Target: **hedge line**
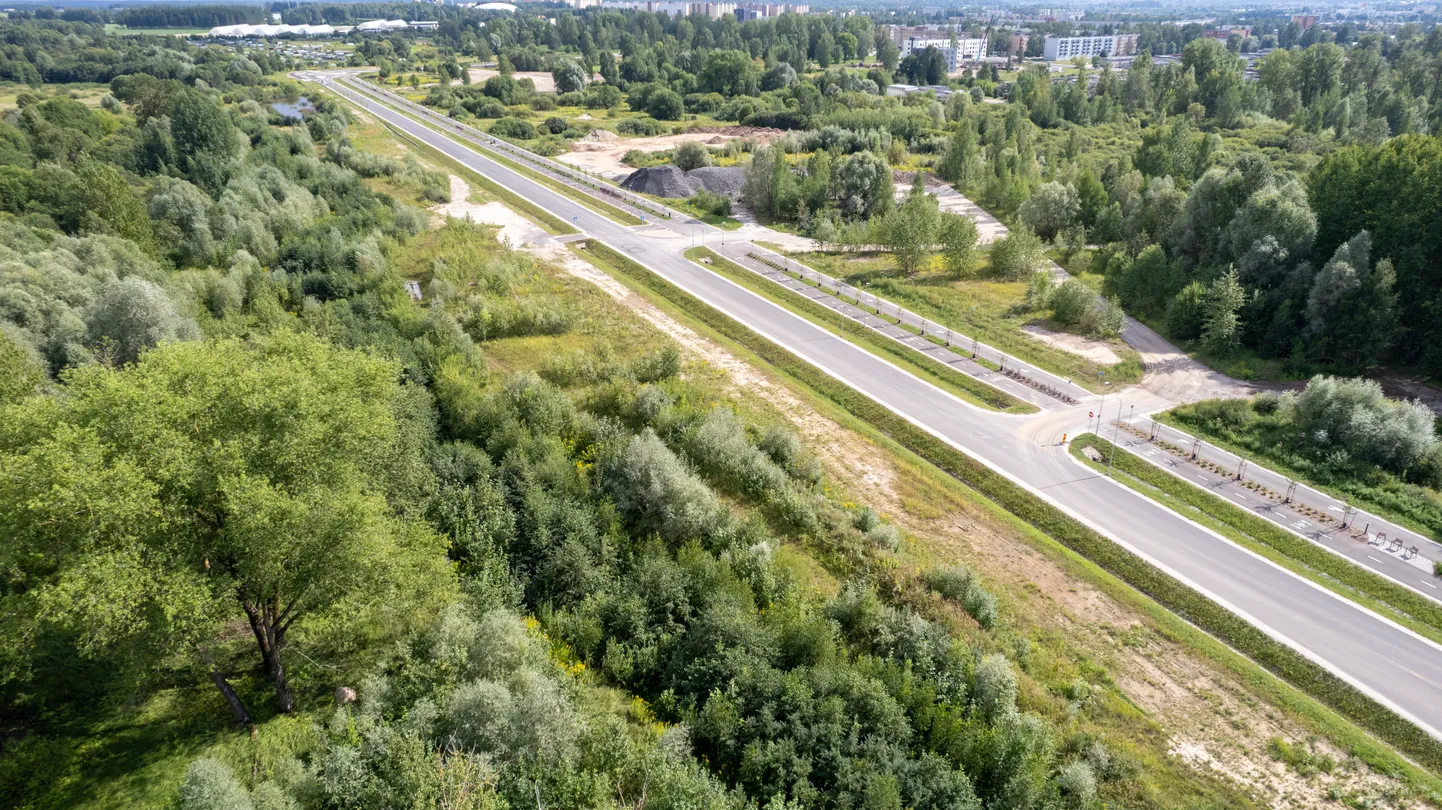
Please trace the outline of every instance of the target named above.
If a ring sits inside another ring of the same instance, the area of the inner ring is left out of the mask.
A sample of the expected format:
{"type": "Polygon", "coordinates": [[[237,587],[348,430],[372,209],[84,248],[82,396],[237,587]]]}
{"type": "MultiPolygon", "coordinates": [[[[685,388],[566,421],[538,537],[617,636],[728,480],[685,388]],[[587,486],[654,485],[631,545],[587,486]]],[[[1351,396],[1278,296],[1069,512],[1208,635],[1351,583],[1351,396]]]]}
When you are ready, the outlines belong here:
{"type": "MultiPolygon", "coordinates": [[[[1442,630],[1442,605],[1387,578],[1352,563],[1272,523],[1170,474],[1126,451],[1116,453],[1115,466],[1129,475],[1193,506],[1212,518],[1341,583],[1357,590],[1391,607],[1421,623],[1442,630]]],[[[1078,437],[1077,448],[1089,443],[1105,452],[1111,452],[1112,444],[1096,436],[1078,437]]]]}
{"type": "MultiPolygon", "coordinates": [[[[945,383],[977,400],[984,406],[1002,411],[1026,413],[1035,412],[1036,408],[1021,400],[910,348],[863,325],[857,324],[857,330],[846,332],[849,338],[859,337],[878,350],[909,364],[917,366],[945,383]]],[[[835,322],[837,313],[786,287],[749,271],[703,247],[697,253],[704,253],[713,259],[712,267],[730,275],[745,286],[754,289],[759,286],[774,285],[787,307],[800,310],[811,319],[824,325],[835,322]]],[[[758,290],[763,296],[768,294],[763,290],[758,290]]]]}
{"type": "Polygon", "coordinates": [[[1428,769],[1442,772],[1442,743],[1349,684],[1158,569],[1019,486],[856,391],[819,370],[622,255],[592,241],[589,251],[611,266],[664,297],[694,317],[815,390],[933,464],[1198,627],[1231,646],[1288,683],[1330,706],[1428,769]]]}

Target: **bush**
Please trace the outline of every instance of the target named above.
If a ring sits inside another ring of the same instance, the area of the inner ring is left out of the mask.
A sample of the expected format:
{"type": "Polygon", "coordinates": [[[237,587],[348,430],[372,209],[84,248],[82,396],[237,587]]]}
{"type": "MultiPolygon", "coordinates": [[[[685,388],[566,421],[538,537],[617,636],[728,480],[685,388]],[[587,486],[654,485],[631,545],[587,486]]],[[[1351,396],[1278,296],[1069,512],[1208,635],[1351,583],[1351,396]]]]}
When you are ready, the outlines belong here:
{"type": "Polygon", "coordinates": [[[1295,418],[1298,427],[1307,434],[1318,447],[1341,446],[1354,456],[1395,472],[1402,472],[1426,456],[1437,442],[1434,413],[1417,401],[1390,401],[1383,393],[1379,383],[1373,380],[1339,378],[1320,375],[1311,380],[1296,401],[1295,418]]]}
{"type": "Polygon", "coordinates": [[[616,130],[619,134],[651,137],[666,133],[666,127],[658,122],[650,119],[633,117],[624,119],[617,124],[616,130]]]}
{"type": "Polygon", "coordinates": [[[713,164],[711,156],[705,146],[695,141],[688,141],[679,145],[674,149],[671,160],[673,164],[683,171],[689,171],[693,169],[710,166],[713,164]]]}
{"type": "Polygon", "coordinates": [[[990,268],[992,274],[1011,280],[1025,279],[1041,267],[1045,259],[1041,240],[1025,226],[1020,226],[993,243],[990,255],[991,261],[990,268]]]}
{"type": "Polygon", "coordinates": [[[654,533],[673,544],[696,538],[707,539],[724,524],[725,514],[714,493],[648,428],[627,442],[623,448],[606,459],[602,467],[602,484],[620,512],[639,534],[654,533]]]}
{"type": "Polygon", "coordinates": [[[995,596],[987,591],[976,581],[975,574],[971,569],[963,566],[954,566],[945,568],[932,569],[923,574],[923,581],[944,598],[960,606],[985,629],[993,630],[997,617],[995,596]]]}
{"type": "Polygon", "coordinates": [[[1062,766],[1057,775],[1057,784],[1069,807],[1076,808],[1088,808],[1096,798],[1096,778],[1090,766],[1084,761],[1074,760],[1062,766]]]}
{"type": "Polygon", "coordinates": [[[672,121],[679,120],[684,113],[684,103],[682,97],[674,91],[663,88],[651,93],[646,102],[646,111],[654,118],[661,121],[672,121]]]}
{"type": "Polygon", "coordinates": [[[543,126],[549,133],[558,135],[565,132],[569,127],[565,119],[558,116],[551,116],[544,121],[543,126]]]}
{"type": "Polygon", "coordinates": [[[1115,296],[1108,298],[1097,297],[1094,305],[1082,316],[1081,327],[1086,334],[1099,338],[1109,338],[1118,336],[1124,327],[1126,315],[1117,298],[1115,296]]]}
{"type": "Polygon", "coordinates": [[[1011,665],[1004,656],[998,653],[993,653],[984,657],[976,667],[973,691],[978,709],[988,721],[995,723],[1016,712],[1015,704],[1018,688],[1016,677],[1011,665]]]}
{"type": "Polygon", "coordinates": [[[518,140],[530,140],[537,137],[536,129],[531,123],[514,117],[506,117],[498,120],[491,126],[489,133],[493,136],[518,140]]]}
{"type": "Polygon", "coordinates": [[[750,443],[743,423],[727,405],[713,408],[692,432],[686,443],[688,455],[704,470],[724,482],[729,488],[757,499],[764,499],[773,493],[778,494],[789,486],[784,472],[764,453],[750,443]]]}
{"type": "Polygon", "coordinates": [[[732,212],[732,203],[729,197],[717,194],[701,189],[690,200],[691,204],[703,212],[716,216],[730,216],[732,212]]]}
{"type": "Polygon", "coordinates": [[[1078,324],[1096,306],[1098,295],[1089,287],[1077,279],[1068,279],[1051,294],[1049,301],[1055,320],[1063,324],[1071,325],[1078,324]]]}
{"type": "Polygon", "coordinates": [[[612,85],[602,84],[594,84],[589,86],[582,93],[583,105],[590,109],[611,109],[617,107],[622,102],[622,94],[620,90],[612,85]]]}
{"type": "Polygon", "coordinates": [[[238,781],[230,767],[214,759],[203,758],[193,761],[187,770],[179,791],[179,803],[181,810],[248,810],[253,805],[245,787],[238,781]]]}

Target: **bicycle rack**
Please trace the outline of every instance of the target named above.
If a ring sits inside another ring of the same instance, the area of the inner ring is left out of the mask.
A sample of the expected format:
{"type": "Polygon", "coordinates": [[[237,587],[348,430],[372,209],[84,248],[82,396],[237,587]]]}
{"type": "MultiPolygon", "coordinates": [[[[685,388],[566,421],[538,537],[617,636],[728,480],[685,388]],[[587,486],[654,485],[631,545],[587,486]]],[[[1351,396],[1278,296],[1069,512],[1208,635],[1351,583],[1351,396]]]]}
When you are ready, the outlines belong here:
{"type": "Polygon", "coordinates": [[[1289,480],[1287,492],[1284,498],[1284,503],[1289,504],[1293,502],[1293,501],[1298,484],[1298,482],[1289,480]]]}

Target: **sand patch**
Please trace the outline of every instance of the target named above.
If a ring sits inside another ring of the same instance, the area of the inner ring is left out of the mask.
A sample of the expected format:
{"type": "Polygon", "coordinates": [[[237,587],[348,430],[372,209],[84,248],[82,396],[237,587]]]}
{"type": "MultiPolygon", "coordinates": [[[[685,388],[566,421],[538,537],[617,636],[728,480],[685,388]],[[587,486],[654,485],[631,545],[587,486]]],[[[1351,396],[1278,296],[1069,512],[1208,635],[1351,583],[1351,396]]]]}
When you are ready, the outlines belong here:
{"type": "MultiPolygon", "coordinates": [[[[509,76],[519,82],[523,79],[529,79],[536,84],[536,92],[555,92],[555,77],[544,71],[517,71],[509,76]]],[[[471,68],[470,73],[470,84],[477,85],[483,85],[490,76],[499,76],[501,72],[494,68],[471,68]]],[[[602,77],[593,73],[590,81],[596,81],[602,77]]],[[[460,85],[460,79],[451,79],[451,85],[460,85]]]]}
{"type": "Polygon", "coordinates": [[[1102,341],[1075,334],[1054,331],[1037,325],[1024,325],[1022,330],[1044,343],[1103,365],[1114,365],[1122,360],[1109,345],[1102,341]]]}

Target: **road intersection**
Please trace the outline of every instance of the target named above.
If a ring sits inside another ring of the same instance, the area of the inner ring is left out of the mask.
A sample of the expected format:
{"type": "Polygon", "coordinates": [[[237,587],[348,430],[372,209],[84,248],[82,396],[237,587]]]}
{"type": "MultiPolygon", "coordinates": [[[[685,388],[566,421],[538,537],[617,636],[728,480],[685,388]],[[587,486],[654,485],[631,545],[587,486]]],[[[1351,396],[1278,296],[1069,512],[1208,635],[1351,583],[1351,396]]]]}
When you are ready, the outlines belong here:
{"type": "Polygon", "coordinates": [[[691,231],[700,231],[706,246],[734,261],[745,262],[758,246],[728,236],[722,248],[722,232],[679,215],[642,226],[623,225],[491,157],[483,143],[465,144],[400,111],[397,102],[337,71],[314,71],[296,77],[324,84],[391,126],[530,201],[789,351],[1108,537],[1350,683],[1437,738],[1442,734],[1442,646],[1336,595],[1079,464],[1059,442],[1063,433],[1077,434],[1086,428],[1088,413],[1104,405],[1109,427],[1131,404],[1137,414],[1151,413],[1172,404],[1143,391],[1123,392],[1100,403],[1094,395],[1079,396],[1075,405],[1031,399],[1043,408],[1034,415],[998,414],[969,404],[685,257],[691,231]]]}

